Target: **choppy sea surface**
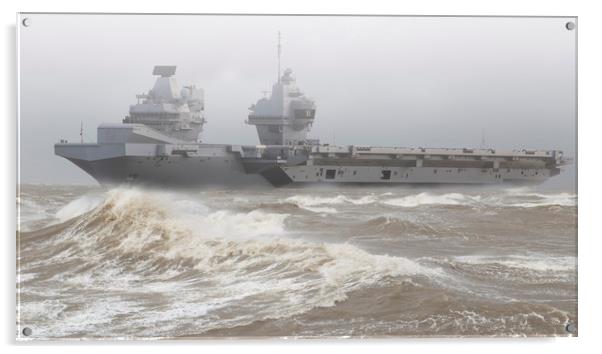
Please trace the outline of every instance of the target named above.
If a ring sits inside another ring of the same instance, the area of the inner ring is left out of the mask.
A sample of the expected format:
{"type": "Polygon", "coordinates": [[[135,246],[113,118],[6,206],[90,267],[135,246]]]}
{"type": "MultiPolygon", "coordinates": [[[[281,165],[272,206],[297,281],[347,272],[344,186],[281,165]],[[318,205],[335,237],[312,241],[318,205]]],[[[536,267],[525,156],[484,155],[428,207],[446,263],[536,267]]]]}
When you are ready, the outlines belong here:
{"type": "Polygon", "coordinates": [[[104,189],[99,187],[22,185],[18,194],[17,271],[17,328],[30,327],[33,339],[88,338],[288,337],[445,336],[565,336],[567,323],[577,324],[577,196],[570,192],[508,187],[456,187],[434,188],[386,187],[293,188],[256,191],[231,190],[174,192],[133,188],[104,189]]]}

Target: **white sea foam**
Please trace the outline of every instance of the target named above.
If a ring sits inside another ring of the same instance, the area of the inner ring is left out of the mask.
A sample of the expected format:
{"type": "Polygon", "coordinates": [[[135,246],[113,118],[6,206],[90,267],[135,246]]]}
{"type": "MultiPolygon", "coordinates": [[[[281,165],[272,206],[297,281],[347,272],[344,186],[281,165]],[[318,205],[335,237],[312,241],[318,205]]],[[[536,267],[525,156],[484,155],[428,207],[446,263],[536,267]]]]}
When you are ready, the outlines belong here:
{"type": "Polygon", "coordinates": [[[476,197],[472,197],[458,193],[449,193],[438,195],[427,193],[418,193],[420,194],[411,195],[403,197],[384,200],[383,203],[389,205],[411,208],[426,205],[464,205],[469,204],[480,198],[476,197]]]}
{"type": "Polygon", "coordinates": [[[111,324],[114,322],[116,317],[128,315],[135,315],[143,310],[142,306],[131,301],[125,301],[117,297],[106,296],[101,299],[91,302],[83,298],[77,299],[86,304],[79,309],[74,311],[68,311],[68,307],[57,302],[52,304],[38,303],[39,310],[36,312],[40,314],[50,311],[49,316],[37,317],[46,320],[41,323],[37,323],[33,330],[37,338],[72,335],[75,333],[88,333],[87,337],[99,337],[106,336],[123,337],[123,330],[120,334],[118,330],[126,328],[112,328],[111,324]]]}
{"type": "Polygon", "coordinates": [[[338,204],[345,204],[362,205],[374,203],[377,201],[377,197],[373,195],[368,195],[355,199],[348,197],[344,195],[339,195],[332,197],[326,197],[307,195],[296,195],[290,197],[285,200],[287,202],[291,202],[303,207],[320,205],[331,204],[337,205],[338,204]]]}
{"type": "Polygon", "coordinates": [[[286,222],[288,215],[255,210],[250,212],[236,212],[225,210],[210,210],[198,201],[183,202],[177,195],[118,189],[109,192],[106,200],[71,227],[75,232],[65,232],[56,242],[76,243],[68,257],[83,259],[93,267],[84,271],[69,269],[61,276],[69,287],[79,286],[85,289],[155,293],[174,299],[169,308],[134,313],[137,305],[123,302],[116,308],[108,310],[103,302],[88,310],[98,312],[87,319],[83,313],[66,316],[61,331],[66,335],[81,328],[95,330],[113,316],[130,316],[133,324],[152,324],[156,326],[148,335],[173,333],[173,323],[189,323],[196,332],[224,326],[241,325],[264,318],[276,318],[305,312],[318,306],[330,306],[346,298],[348,292],[361,288],[417,275],[433,277],[441,274],[439,269],[422,265],[406,258],[371,254],[353,245],[311,242],[287,237],[286,222]],[[171,276],[180,272],[196,272],[191,281],[209,285],[194,287],[184,281],[171,282],[162,275],[169,270],[171,276]],[[128,263],[126,273],[118,262],[122,256],[128,263]],[[223,308],[230,309],[227,316],[214,316],[223,308]],[[172,286],[152,287],[160,281],[172,286]],[[205,322],[206,316],[213,316],[211,321],[205,322]],[[253,316],[247,316],[251,308],[253,316]]]}
{"type": "Polygon", "coordinates": [[[567,193],[548,194],[534,193],[520,195],[527,200],[519,203],[512,203],[511,206],[527,208],[546,206],[577,206],[577,196],[573,194],[567,193]]]}

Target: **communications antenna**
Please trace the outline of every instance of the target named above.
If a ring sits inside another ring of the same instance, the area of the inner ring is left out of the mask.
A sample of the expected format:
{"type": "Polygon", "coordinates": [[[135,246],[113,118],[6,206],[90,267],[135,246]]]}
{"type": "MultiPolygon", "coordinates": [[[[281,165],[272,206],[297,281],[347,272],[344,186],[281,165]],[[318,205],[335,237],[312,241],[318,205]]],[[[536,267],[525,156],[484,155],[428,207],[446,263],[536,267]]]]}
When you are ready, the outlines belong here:
{"type": "Polygon", "coordinates": [[[277,53],[278,65],[277,82],[280,83],[281,61],[281,34],[279,30],[278,32],[278,36],[277,53]]]}
{"type": "Polygon", "coordinates": [[[480,148],[483,149],[487,148],[487,144],[486,143],[484,129],[482,129],[481,132],[481,141],[480,148]]]}

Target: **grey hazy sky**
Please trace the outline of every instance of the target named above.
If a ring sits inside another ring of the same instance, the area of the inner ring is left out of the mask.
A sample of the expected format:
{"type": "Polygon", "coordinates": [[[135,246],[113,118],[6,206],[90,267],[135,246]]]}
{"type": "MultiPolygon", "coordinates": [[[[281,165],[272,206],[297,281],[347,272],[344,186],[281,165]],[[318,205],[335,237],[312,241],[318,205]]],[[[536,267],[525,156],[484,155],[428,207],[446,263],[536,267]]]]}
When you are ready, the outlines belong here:
{"type": "Polygon", "coordinates": [[[300,88],[318,103],[316,121],[310,136],[320,138],[324,142],[385,146],[455,147],[479,147],[483,132],[488,146],[498,148],[563,149],[568,155],[575,156],[575,70],[576,32],[565,29],[566,18],[324,17],[206,16],[194,15],[28,15],[31,25],[26,28],[20,26],[20,123],[21,183],[95,183],[83,171],[53,153],[53,144],[62,138],[79,142],[80,121],[84,123],[86,142],[96,141],[96,126],[103,122],[120,122],[139,93],[149,90],[155,81],[151,73],[154,65],[176,65],[179,84],[194,84],[205,89],[207,123],[203,137],[206,143],[254,144],[258,142],[254,127],[243,124],[250,107],[276,79],[276,31],[282,31],[283,68],[292,67],[300,88]]]}

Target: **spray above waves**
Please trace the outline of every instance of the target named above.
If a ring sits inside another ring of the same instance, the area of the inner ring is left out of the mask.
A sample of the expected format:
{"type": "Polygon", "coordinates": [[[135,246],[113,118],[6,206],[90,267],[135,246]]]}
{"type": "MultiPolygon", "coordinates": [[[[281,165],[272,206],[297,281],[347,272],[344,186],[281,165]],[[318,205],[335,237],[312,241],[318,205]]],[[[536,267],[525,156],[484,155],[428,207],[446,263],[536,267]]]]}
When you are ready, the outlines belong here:
{"type": "Polygon", "coordinates": [[[59,222],[64,222],[86,213],[94,209],[103,202],[103,197],[96,195],[85,195],[70,202],[64,206],[56,212],[55,217],[59,222]]]}

